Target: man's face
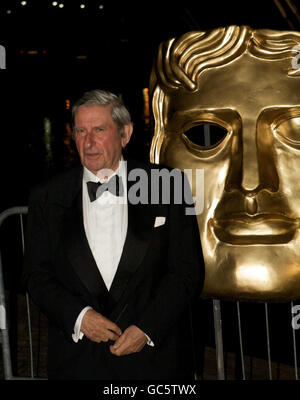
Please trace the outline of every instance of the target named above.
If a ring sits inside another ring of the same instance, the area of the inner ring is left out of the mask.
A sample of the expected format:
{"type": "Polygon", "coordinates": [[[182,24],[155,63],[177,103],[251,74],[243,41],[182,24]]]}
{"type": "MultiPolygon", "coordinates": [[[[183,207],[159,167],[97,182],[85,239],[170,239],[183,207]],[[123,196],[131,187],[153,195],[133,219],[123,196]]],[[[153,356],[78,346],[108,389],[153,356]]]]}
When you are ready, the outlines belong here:
{"type": "Polygon", "coordinates": [[[75,114],[74,123],[74,128],[76,145],[80,156],[81,162],[85,167],[95,174],[100,170],[105,169],[115,170],[118,166],[121,157],[122,149],[129,141],[132,130],[131,124],[124,126],[124,135],[120,137],[116,123],[112,120],[111,113],[111,106],[89,105],[91,106],[80,106],[75,114]]]}
{"type": "MultiPolygon", "coordinates": [[[[205,70],[200,77],[199,89],[194,93],[181,89],[166,94],[164,116],[165,135],[160,154],[160,161],[172,167],[183,169],[204,169],[204,211],[197,216],[201,237],[206,267],[204,295],[221,297],[266,300],[279,300],[300,297],[300,237],[299,233],[300,205],[300,79],[287,76],[287,61],[265,61],[246,54],[226,66],[205,70]],[[223,127],[227,132],[221,141],[210,147],[200,146],[188,139],[190,127],[209,123],[223,127]]],[[[195,180],[192,184],[193,196],[196,196],[195,180]]]]}

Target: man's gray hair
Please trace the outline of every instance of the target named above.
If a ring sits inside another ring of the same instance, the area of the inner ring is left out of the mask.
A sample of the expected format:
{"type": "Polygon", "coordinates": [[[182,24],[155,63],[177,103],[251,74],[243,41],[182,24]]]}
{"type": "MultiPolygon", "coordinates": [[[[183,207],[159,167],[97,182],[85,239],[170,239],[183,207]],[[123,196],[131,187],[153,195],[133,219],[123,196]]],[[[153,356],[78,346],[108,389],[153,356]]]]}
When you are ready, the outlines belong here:
{"type": "MultiPolygon", "coordinates": [[[[101,106],[107,106],[111,105],[111,116],[113,121],[117,124],[120,137],[122,137],[124,129],[124,125],[127,125],[131,123],[131,117],[121,98],[110,92],[103,90],[98,89],[85,92],[82,97],[78,99],[72,108],[72,121],[74,127],[74,119],[77,111],[79,107],[84,106],[98,105],[101,106]]],[[[74,131],[73,134],[74,137],[74,131]]]]}

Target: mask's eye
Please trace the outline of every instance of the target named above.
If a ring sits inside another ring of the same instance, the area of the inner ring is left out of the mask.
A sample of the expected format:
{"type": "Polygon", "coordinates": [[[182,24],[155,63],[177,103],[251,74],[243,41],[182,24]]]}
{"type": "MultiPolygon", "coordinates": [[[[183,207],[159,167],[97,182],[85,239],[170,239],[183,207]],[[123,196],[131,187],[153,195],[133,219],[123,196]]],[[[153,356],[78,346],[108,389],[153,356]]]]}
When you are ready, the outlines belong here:
{"type": "Polygon", "coordinates": [[[184,132],[184,134],[188,140],[194,144],[203,148],[211,148],[216,146],[223,141],[227,134],[227,130],[221,126],[216,124],[206,123],[196,125],[184,132]]]}
{"type": "Polygon", "coordinates": [[[300,118],[298,115],[297,117],[289,118],[289,119],[278,124],[275,130],[277,135],[279,139],[280,140],[286,144],[297,149],[300,149],[300,118]]]}

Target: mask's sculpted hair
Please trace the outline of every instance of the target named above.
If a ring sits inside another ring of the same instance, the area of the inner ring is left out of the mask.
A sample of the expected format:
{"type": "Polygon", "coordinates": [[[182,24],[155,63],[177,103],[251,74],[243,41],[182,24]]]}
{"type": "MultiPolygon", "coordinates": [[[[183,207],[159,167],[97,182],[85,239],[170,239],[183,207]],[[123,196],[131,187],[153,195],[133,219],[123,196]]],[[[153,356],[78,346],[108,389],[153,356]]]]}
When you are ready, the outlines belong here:
{"type": "MultiPolygon", "coordinates": [[[[273,60],[290,59],[300,52],[294,48],[300,44],[300,33],[289,31],[255,30],[245,26],[230,26],[225,28],[219,28],[204,32],[189,32],[178,38],[173,38],[160,44],[154,70],[157,79],[160,85],[173,89],[183,86],[188,90],[192,91],[197,90],[197,85],[200,75],[205,69],[224,65],[237,58],[247,51],[258,59],[273,60]]],[[[290,75],[300,75],[300,69],[294,70],[291,65],[287,73],[290,75]]]]}

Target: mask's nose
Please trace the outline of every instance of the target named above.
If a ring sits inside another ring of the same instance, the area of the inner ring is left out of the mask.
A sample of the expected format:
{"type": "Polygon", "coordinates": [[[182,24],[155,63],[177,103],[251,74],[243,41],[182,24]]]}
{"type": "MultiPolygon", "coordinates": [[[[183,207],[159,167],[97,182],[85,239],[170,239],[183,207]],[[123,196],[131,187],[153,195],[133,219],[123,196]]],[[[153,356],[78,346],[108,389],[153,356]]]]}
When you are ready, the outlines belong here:
{"type": "Polygon", "coordinates": [[[255,196],[263,189],[273,192],[277,192],[279,185],[279,180],[276,167],[274,149],[273,137],[272,132],[262,125],[256,123],[256,121],[248,120],[243,119],[241,132],[237,133],[232,143],[232,154],[226,186],[226,190],[238,189],[245,195],[245,203],[246,209],[252,210],[252,214],[257,208],[255,196]]]}
{"type": "Polygon", "coordinates": [[[243,129],[242,154],[242,176],[241,187],[245,193],[256,192],[260,184],[259,168],[259,164],[257,144],[255,128],[251,122],[244,121],[243,125],[243,129]]]}

